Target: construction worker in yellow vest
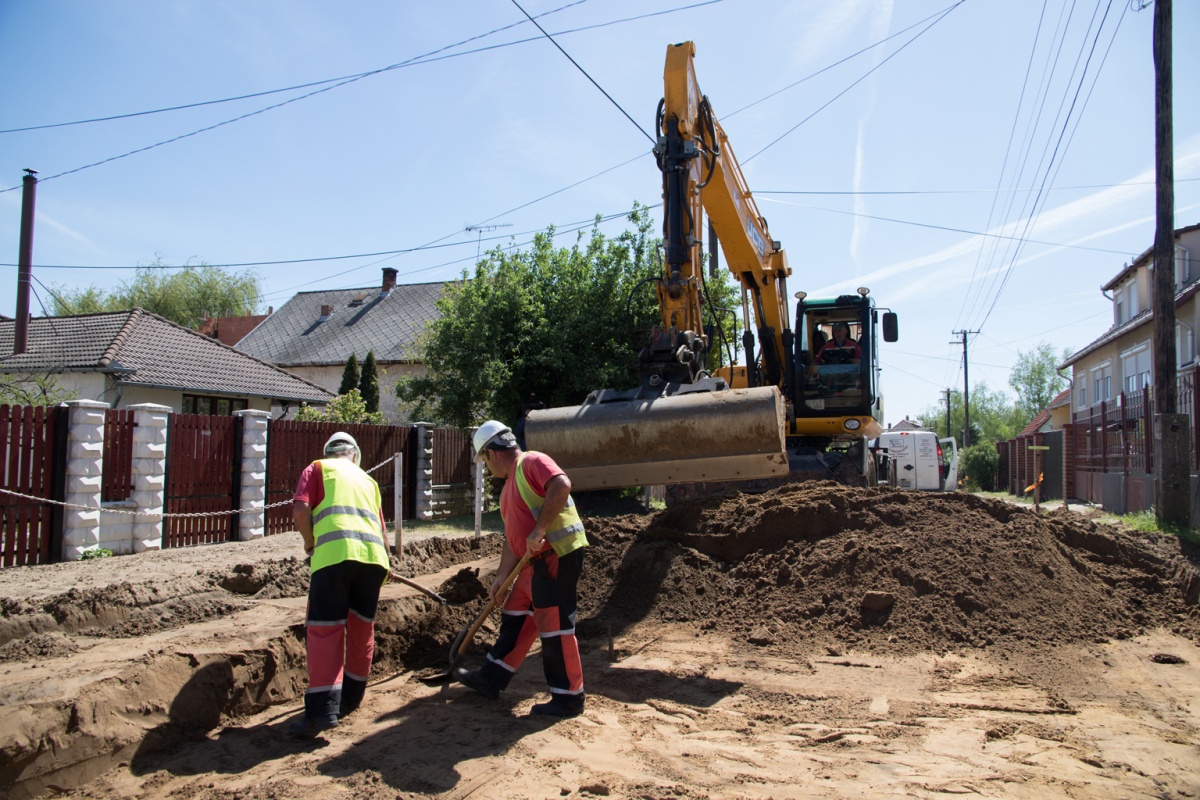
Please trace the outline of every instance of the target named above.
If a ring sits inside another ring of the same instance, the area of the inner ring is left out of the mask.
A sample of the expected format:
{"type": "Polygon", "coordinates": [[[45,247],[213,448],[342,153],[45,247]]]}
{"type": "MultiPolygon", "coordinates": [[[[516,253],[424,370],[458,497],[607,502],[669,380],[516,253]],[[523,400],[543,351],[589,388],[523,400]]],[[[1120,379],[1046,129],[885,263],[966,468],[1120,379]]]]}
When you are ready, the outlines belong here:
{"type": "Polygon", "coordinates": [[[458,667],[455,675],[460,682],[493,700],[507,687],[536,638],[540,637],[544,673],[550,690],[550,701],[533,705],[530,714],[554,717],[573,717],[584,711],[584,686],[581,661],[575,631],[578,581],[581,575],[587,538],[570,494],[572,482],[546,453],[522,452],[511,429],[499,421],[488,420],[473,435],[474,460],[484,463],[492,475],[506,479],[500,497],[500,509],[505,529],[505,542],[498,571],[489,589],[493,598],[528,549],[535,554],[516,580],[503,608],[500,629],[481,669],[470,671],[458,667]]]}
{"type": "Polygon", "coordinates": [[[374,622],[380,591],[389,574],[390,566],[378,483],[360,467],[361,452],[353,436],[338,431],[325,443],[324,456],[304,469],[293,500],[293,520],[302,535],[311,570],[306,623],[306,642],[309,679],[303,716],[291,723],[287,731],[293,736],[311,736],[338,725],[339,718],[354,711],[362,702],[372,661],[374,645],[374,622]]]}

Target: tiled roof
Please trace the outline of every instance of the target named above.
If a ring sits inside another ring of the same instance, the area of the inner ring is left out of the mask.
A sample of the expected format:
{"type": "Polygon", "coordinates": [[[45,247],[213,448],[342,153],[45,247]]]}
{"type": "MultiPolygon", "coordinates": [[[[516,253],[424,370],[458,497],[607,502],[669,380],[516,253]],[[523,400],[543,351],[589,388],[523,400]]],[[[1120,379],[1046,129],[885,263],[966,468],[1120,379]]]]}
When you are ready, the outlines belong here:
{"type": "Polygon", "coordinates": [[[13,356],[14,321],[0,321],[0,372],[95,371],[111,373],[121,383],[248,397],[306,401],[324,404],[335,396],[317,385],[142,309],[65,317],[36,317],[30,321],[27,353],[13,356]]]}
{"type": "Polygon", "coordinates": [[[1040,412],[1019,432],[1018,436],[1027,436],[1038,432],[1043,425],[1051,419],[1053,408],[1069,403],[1070,389],[1065,389],[1055,396],[1050,402],[1045,409],[1040,412]]]}
{"type": "Polygon", "coordinates": [[[238,343],[238,349],[265,361],[285,367],[343,365],[352,352],[361,361],[370,350],[379,364],[415,361],[414,347],[426,324],[438,316],[436,304],[446,283],[398,284],[385,295],[379,286],[369,288],[303,292],[296,295],[238,343]],[[332,314],[326,319],[321,318],[322,306],[332,306],[332,314]]]}

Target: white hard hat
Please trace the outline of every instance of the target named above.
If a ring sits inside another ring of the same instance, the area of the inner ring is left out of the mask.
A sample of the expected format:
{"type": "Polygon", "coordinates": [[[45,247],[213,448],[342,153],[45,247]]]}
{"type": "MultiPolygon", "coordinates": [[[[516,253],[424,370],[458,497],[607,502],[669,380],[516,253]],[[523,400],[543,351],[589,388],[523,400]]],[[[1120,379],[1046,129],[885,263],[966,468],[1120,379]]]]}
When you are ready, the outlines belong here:
{"type": "Polygon", "coordinates": [[[354,462],[357,463],[361,454],[361,450],[353,436],[348,433],[339,431],[334,433],[326,442],[323,451],[326,456],[331,455],[351,449],[356,451],[354,462]]]}
{"type": "Polygon", "coordinates": [[[497,420],[488,420],[479,427],[473,435],[472,442],[475,453],[474,460],[478,462],[482,460],[482,453],[487,446],[494,443],[503,444],[507,447],[516,447],[516,440],[510,428],[497,420]]]}

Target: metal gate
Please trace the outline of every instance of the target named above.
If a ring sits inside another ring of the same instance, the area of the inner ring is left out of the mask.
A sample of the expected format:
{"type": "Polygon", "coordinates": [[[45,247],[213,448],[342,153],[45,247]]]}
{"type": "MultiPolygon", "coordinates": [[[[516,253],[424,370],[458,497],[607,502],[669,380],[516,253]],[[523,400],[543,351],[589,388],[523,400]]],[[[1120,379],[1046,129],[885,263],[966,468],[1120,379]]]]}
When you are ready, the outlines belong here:
{"type": "Polygon", "coordinates": [[[1041,499],[1064,499],[1064,471],[1063,467],[1064,455],[1064,439],[1062,430],[1056,430],[1042,433],[1042,444],[1050,449],[1042,451],[1042,459],[1041,470],[1044,477],[1041,492],[1041,499]]]}
{"type": "Polygon", "coordinates": [[[169,422],[165,509],[167,514],[204,514],[204,516],[168,517],[164,520],[163,547],[179,547],[229,541],[239,522],[237,515],[229,512],[239,507],[240,495],[241,418],[220,416],[172,414],[169,422]]]}

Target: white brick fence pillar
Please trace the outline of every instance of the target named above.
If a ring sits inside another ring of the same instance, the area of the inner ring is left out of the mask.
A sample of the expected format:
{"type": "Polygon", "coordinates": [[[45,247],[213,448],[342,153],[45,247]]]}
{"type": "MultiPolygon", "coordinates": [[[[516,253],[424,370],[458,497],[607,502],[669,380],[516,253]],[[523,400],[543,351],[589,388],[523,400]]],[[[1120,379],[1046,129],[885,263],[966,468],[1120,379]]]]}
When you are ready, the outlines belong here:
{"type": "Polygon", "coordinates": [[[147,403],[128,406],[134,413],[133,447],[131,462],[133,489],[130,497],[137,511],[145,513],[135,516],[132,528],[133,551],[161,550],[165,523],[164,518],[168,428],[171,408],[164,405],[147,403]]]}
{"type": "Polygon", "coordinates": [[[258,410],[243,410],[234,412],[235,416],[242,418],[243,426],[241,448],[241,509],[238,534],[238,539],[244,541],[261,538],[265,535],[265,508],[267,473],[267,449],[269,412],[258,410]]]}
{"type": "Polygon", "coordinates": [[[434,504],[433,491],[433,433],[431,423],[415,422],[413,425],[416,438],[414,473],[415,483],[415,517],[421,520],[432,520],[434,504]]]}
{"type": "Polygon", "coordinates": [[[87,400],[75,400],[65,403],[69,407],[68,418],[66,480],[64,501],[69,505],[64,510],[63,518],[62,561],[78,560],[85,551],[99,547],[105,414],[109,404],[87,400]],[[70,506],[86,506],[85,510],[70,506]]]}

